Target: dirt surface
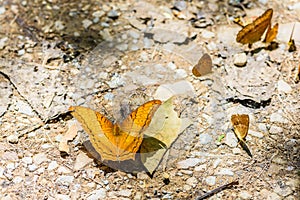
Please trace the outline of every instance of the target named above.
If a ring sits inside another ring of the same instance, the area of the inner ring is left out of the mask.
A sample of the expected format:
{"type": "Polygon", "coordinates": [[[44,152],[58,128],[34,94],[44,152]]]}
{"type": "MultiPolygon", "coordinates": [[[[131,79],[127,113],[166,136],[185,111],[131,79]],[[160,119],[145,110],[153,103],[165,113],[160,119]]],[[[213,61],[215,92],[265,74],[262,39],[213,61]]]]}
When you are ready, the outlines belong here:
{"type": "Polygon", "coordinates": [[[299,183],[300,169],[299,145],[300,87],[299,83],[300,3],[292,0],[286,1],[228,1],[92,1],[23,1],[0,1],[0,186],[0,199],[184,199],[194,199],[218,187],[234,181],[239,183],[212,196],[208,199],[300,199],[299,183]],[[87,137],[68,111],[69,106],[82,105],[98,111],[112,120],[120,121],[137,107],[152,99],[165,100],[172,95],[176,96],[174,102],[178,116],[191,119],[191,125],[184,130],[164,156],[163,160],[151,177],[145,172],[128,173],[115,170],[95,161],[88,153],[83,144],[87,137]],[[272,24],[279,23],[278,35],[275,40],[279,47],[268,50],[265,43],[258,42],[249,47],[236,42],[236,36],[241,27],[233,22],[238,16],[247,21],[255,19],[269,8],[273,9],[272,24]],[[250,124],[246,142],[253,156],[249,156],[238,143],[230,122],[231,115],[236,114],[249,114],[250,124]],[[196,78],[192,73],[192,69],[204,53],[210,55],[213,64],[212,73],[196,78]],[[294,39],[297,51],[288,52],[290,36],[294,39]]]}

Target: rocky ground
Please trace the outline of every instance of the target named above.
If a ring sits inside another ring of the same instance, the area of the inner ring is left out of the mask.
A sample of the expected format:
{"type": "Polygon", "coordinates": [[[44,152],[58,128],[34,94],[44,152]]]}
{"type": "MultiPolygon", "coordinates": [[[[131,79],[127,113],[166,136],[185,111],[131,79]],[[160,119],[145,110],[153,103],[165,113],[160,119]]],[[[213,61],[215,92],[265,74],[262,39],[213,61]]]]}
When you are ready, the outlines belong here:
{"type": "Polygon", "coordinates": [[[299,50],[288,52],[288,42],[292,34],[298,50],[300,42],[300,4],[296,1],[248,1],[132,1],[55,1],[5,1],[0,1],[0,190],[0,199],[190,199],[194,199],[220,186],[237,180],[238,184],[214,195],[208,199],[299,199],[300,158],[299,154],[300,132],[299,117],[300,113],[299,92],[299,50]],[[143,103],[156,98],[164,100],[170,94],[177,96],[175,102],[176,110],[181,117],[187,117],[193,122],[178,138],[165,155],[163,161],[151,178],[146,172],[124,173],[95,162],[87,153],[82,144],[86,135],[80,128],[69,140],[66,154],[60,151],[60,146],[77,122],[68,112],[69,106],[84,105],[99,111],[110,119],[118,120],[143,103]],[[242,28],[232,22],[239,16],[246,20],[253,20],[269,8],[273,9],[272,23],[280,23],[277,38],[278,48],[271,50],[265,49],[266,44],[257,41],[251,48],[236,42],[236,34],[242,28]],[[249,131],[246,142],[252,154],[252,158],[240,147],[233,132],[229,117],[236,113],[248,114],[250,118],[249,131]],[[199,77],[192,75],[192,68],[204,53],[208,53],[212,59],[213,65],[212,73],[199,77]]]}

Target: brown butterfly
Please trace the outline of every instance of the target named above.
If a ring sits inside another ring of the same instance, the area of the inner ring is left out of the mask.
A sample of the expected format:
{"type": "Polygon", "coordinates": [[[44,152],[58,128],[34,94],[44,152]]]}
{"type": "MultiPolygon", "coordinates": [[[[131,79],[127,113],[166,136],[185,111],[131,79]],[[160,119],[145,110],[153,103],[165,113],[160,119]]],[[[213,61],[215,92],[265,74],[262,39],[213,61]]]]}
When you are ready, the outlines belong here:
{"type": "Polygon", "coordinates": [[[247,25],[241,30],[238,33],[236,39],[237,42],[244,44],[248,44],[250,45],[260,40],[262,35],[271,23],[272,13],[273,15],[273,11],[272,9],[268,9],[259,17],[257,18],[251,23],[247,25]]]}
{"type": "Polygon", "coordinates": [[[212,60],[210,56],[206,53],[205,53],[199,60],[197,64],[193,67],[192,72],[194,76],[198,77],[208,74],[212,72],[212,60]]]}
{"type": "Polygon", "coordinates": [[[247,152],[250,157],[252,157],[252,155],[250,151],[245,142],[245,139],[248,133],[249,125],[249,115],[245,114],[235,114],[231,116],[231,121],[234,131],[234,132],[238,139],[240,144],[245,151],[247,152]]]}

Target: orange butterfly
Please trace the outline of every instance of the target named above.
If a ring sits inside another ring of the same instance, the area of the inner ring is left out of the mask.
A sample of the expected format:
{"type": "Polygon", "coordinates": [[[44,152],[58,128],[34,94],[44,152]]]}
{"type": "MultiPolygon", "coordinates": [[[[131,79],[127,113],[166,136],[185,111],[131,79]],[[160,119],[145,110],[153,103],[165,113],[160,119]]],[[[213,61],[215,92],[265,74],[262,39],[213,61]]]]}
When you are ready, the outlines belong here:
{"type": "MultiPolygon", "coordinates": [[[[246,25],[243,29],[238,32],[236,39],[237,42],[244,44],[250,44],[250,45],[260,40],[265,31],[268,27],[269,26],[271,26],[271,20],[273,12],[273,10],[271,9],[266,10],[261,16],[257,18],[250,24],[246,25]]],[[[277,32],[278,26],[277,24],[277,29],[275,28],[273,32],[277,32]]],[[[276,36],[275,34],[275,36],[274,39],[276,36]]]]}
{"type": "Polygon", "coordinates": [[[247,152],[250,157],[252,157],[252,155],[250,151],[245,142],[245,139],[248,133],[249,125],[249,115],[245,114],[235,114],[231,116],[231,122],[234,129],[234,133],[235,133],[243,149],[247,152]]]}
{"type": "Polygon", "coordinates": [[[161,104],[161,100],[153,100],[146,103],[139,107],[134,111],[121,123],[116,123],[114,124],[104,116],[98,112],[88,108],[80,106],[73,106],[68,109],[71,113],[81,124],[86,133],[88,133],[91,143],[94,148],[100,155],[102,160],[115,161],[135,160],[136,153],[139,149],[143,139],[144,130],[150,125],[151,119],[153,115],[157,109],[161,104]]]}

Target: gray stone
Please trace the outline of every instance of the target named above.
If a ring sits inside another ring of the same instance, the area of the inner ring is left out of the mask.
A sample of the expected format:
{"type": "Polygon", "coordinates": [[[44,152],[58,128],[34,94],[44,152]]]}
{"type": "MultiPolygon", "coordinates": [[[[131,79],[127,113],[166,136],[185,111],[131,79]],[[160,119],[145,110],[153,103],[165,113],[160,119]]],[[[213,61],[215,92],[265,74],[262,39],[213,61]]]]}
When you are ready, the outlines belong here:
{"type": "Polygon", "coordinates": [[[199,139],[200,144],[207,144],[211,142],[213,140],[211,135],[206,133],[202,134],[200,134],[199,139]]]}
{"type": "Polygon", "coordinates": [[[177,168],[182,169],[188,169],[189,167],[193,167],[202,162],[202,163],[205,162],[205,159],[195,158],[188,158],[188,159],[180,161],[177,164],[177,168]]]}
{"type": "Polygon", "coordinates": [[[63,176],[59,176],[56,181],[56,182],[58,185],[69,186],[73,183],[74,179],[74,178],[73,176],[61,175],[63,176]]]}

